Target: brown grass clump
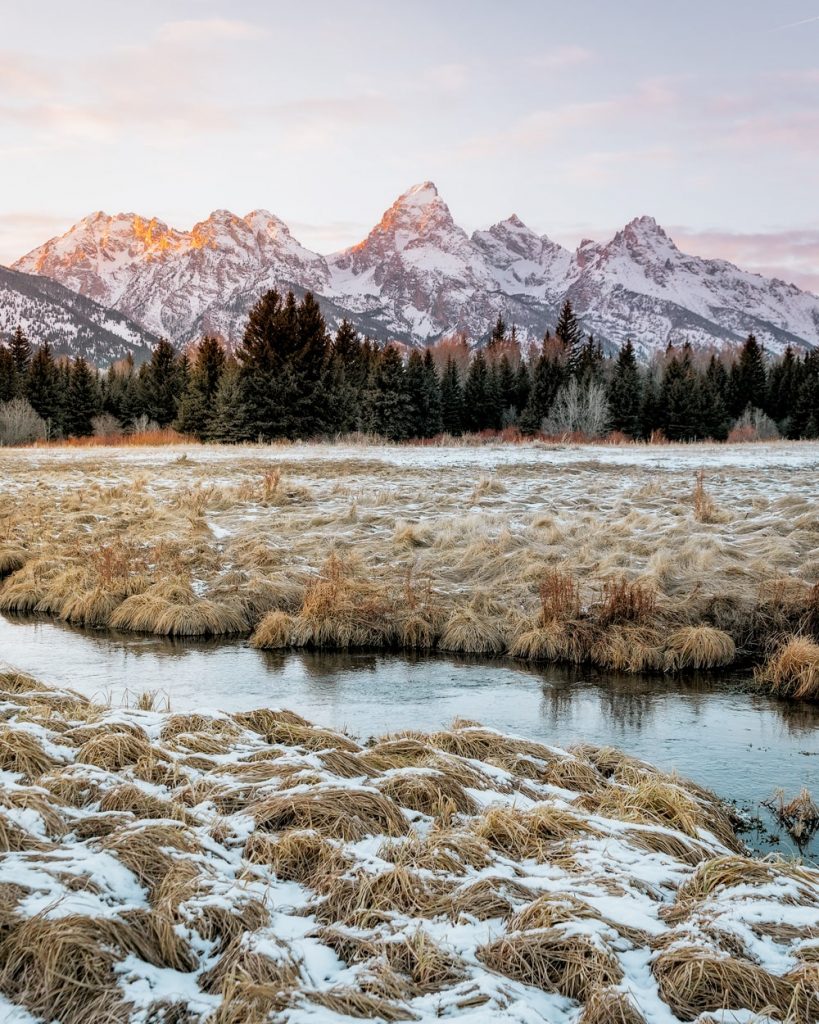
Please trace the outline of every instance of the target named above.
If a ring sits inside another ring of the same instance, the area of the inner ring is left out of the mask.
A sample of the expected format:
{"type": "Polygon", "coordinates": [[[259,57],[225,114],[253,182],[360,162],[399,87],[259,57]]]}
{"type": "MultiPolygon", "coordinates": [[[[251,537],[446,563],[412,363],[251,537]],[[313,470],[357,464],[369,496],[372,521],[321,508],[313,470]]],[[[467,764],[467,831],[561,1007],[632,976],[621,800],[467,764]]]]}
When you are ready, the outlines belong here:
{"type": "Polygon", "coordinates": [[[250,640],[251,645],[259,649],[277,649],[292,646],[294,631],[294,620],[293,616],[284,611],[272,610],[264,617],[257,627],[250,640]]]}
{"type": "Polygon", "coordinates": [[[19,695],[30,693],[47,693],[49,688],[28,674],[16,671],[0,672],[0,693],[19,695]]]}
{"type": "Polygon", "coordinates": [[[504,919],[509,918],[522,903],[529,903],[535,896],[534,890],[515,880],[501,877],[488,876],[456,888],[450,893],[445,902],[446,911],[454,922],[463,917],[481,920],[504,919]]]}
{"type": "Polygon", "coordinates": [[[191,970],[194,964],[180,956],[178,937],[172,960],[162,960],[155,925],[150,916],[140,910],[120,919],[91,918],[75,914],[51,919],[41,914],[20,922],[0,945],[0,990],[37,1016],[47,1020],[59,1020],[61,1024],[86,1024],[90,1021],[118,1021],[124,1018],[121,990],[117,986],[115,965],[131,952],[155,965],[191,970]]]}
{"type": "Polygon", "coordinates": [[[474,607],[455,608],[447,620],[438,643],[441,650],[463,653],[494,654],[503,653],[508,647],[508,638],[502,624],[489,614],[482,613],[474,607]]]}
{"type": "Polygon", "coordinates": [[[590,650],[591,660],[599,666],[621,672],[637,673],[662,670],[665,666],[666,658],[660,632],[654,628],[636,624],[615,624],[609,626],[595,641],[590,650]]]}
{"type": "Polygon", "coordinates": [[[419,928],[410,934],[385,941],[381,947],[381,953],[386,964],[395,972],[408,978],[411,983],[414,995],[438,991],[456,984],[465,977],[464,965],[459,959],[436,944],[426,932],[419,928]]]}
{"type": "Polygon", "coordinates": [[[244,857],[252,863],[264,864],[272,868],[278,877],[287,880],[296,881],[320,892],[327,891],[338,877],[344,873],[350,862],[338,845],[313,829],[296,829],[282,832],[275,837],[259,832],[252,833],[245,844],[244,857]]]}
{"type": "Polygon", "coordinates": [[[307,589],[302,605],[293,622],[292,643],[297,646],[345,648],[356,647],[378,647],[388,645],[393,637],[392,617],[393,605],[385,593],[370,580],[355,573],[351,565],[333,554],[326,562],[320,574],[307,589]]]}
{"type": "Polygon", "coordinates": [[[341,924],[361,928],[372,928],[392,919],[397,915],[430,916],[441,911],[449,886],[440,879],[427,878],[403,866],[393,866],[374,875],[361,869],[351,877],[339,879],[315,910],[316,918],[326,924],[341,924]]]}
{"type": "Polygon", "coordinates": [[[412,769],[391,775],[377,784],[380,791],[400,806],[432,816],[447,816],[450,811],[466,814],[475,813],[476,804],[468,795],[462,786],[454,779],[433,771],[421,771],[412,769]]]}
{"type": "Polygon", "coordinates": [[[705,1012],[743,1009],[762,1014],[773,1009],[779,1011],[778,1016],[786,1017],[793,994],[793,986],[783,978],[775,976],[752,962],[735,957],[716,955],[712,949],[691,946],[683,946],[661,952],[652,965],[652,970],[658,983],[660,995],[678,1017],[684,1020],[693,1020],[705,1012]]]}
{"type": "Polygon", "coordinates": [[[667,666],[673,670],[688,669],[710,669],[731,664],[737,655],[734,641],[730,635],[724,631],[707,625],[682,626],[673,632],[666,640],[666,652],[667,666]]]}
{"type": "Polygon", "coordinates": [[[705,524],[713,524],[723,521],[723,517],[705,487],[705,473],[701,468],[695,475],[695,483],[692,498],[695,520],[705,524]]]}
{"type": "Polygon", "coordinates": [[[281,723],[288,724],[306,726],[312,725],[309,721],[289,710],[275,710],[267,708],[260,708],[249,711],[235,713],[230,717],[241,726],[259,734],[265,738],[272,734],[281,723]]]}
{"type": "Polygon", "coordinates": [[[82,744],[76,755],[77,761],[93,765],[111,771],[119,771],[128,766],[134,765],[143,758],[149,758],[153,752],[148,740],[140,736],[125,732],[116,731],[110,732],[102,730],[82,744]]]}
{"type": "Polygon", "coordinates": [[[258,827],[273,832],[289,828],[313,829],[325,836],[346,841],[357,841],[368,835],[385,834],[398,837],[408,831],[408,822],[391,800],[374,790],[359,788],[340,788],[326,787],[308,791],[284,793],[259,800],[246,808],[254,817],[258,827]]]}
{"type": "Polygon", "coordinates": [[[819,645],[805,636],[791,636],[783,639],[778,648],[763,666],[756,671],[756,678],[759,684],[776,695],[800,699],[819,700],[819,645]]]}
{"type": "Polygon", "coordinates": [[[188,816],[185,810],[179,805],[147,792],[134,784],[122,784],[106,792],[100,801],[100,811],[105,812],[128,812],[141,819],[170,819],[186,821],[188,816]]]}
{"type": "Polygon", "coordinates": [[[628,623],[648,623],[656,613],[657,594],[652,585],[642,580],[629,580],[624,575],[604,580],[602,590],[602,601],[594,608],[596,618],[601,625],[628,623]]]}
{"type": "Polygon", "coordinates": [[[0,726],[0,770],[22,774],[26,780],[33,781],[57,766],[59,762],[46,752],[36,736],[21,729],[16,729],[6,726],[0,726]]]}
{"type": "Polygon", "coordinates": [[[490,808],[471,824],[475,834],[487,841],[491,847],[500,853],[516,860],[533,859],[539,861],[546,860],[550,844],[583,834],[594,833],[594,828],[584,819],[568,810],[544,803],[525,811],[503,806],[490,808]]]}
{"type": "Polygon", "coordinates": [[[311,1002],[343,1016],[367,1020],[384,1020],[388,1022],[415,1020],[416,1016],[410,1010],[384,998],[349,987],[340,986],[321,991],[306,992],[305,997],[311,1002]]]}
{"type": "Polygon", "coordinates": [[[588,999],[578,1020],[578,1024],[645,1024],[645,1019],[630,997],[618,989],[611,987],[601,987],[593,991],[588,999]]]}
{"type": "Polygon", "coordinates": [[[786,802],[784,794],[780,789],[772,800],[766,802],[766,806],[772,809],[780,822],[799,845],[806,844],[819,828],[819,808],[807,787],[803,787],[799,794],[786,802]]]}
{"type": "Polygon", "coordinates": [[[176,868],[181,854],[201,853],[201,845],[194,832],[180,823],[151,823],[121,827],[101,839],[99,845],[104,849],[114,853],[150,892],[154,892],[171,870],[176,868]]]}
{"type": "Polygon", "coordinates": [[[25,551],[20,548],[6,545],[0,547],[0,578],[7,576],[23,568],[27,559],[27,555],[25,551]]]}
{"type": "Polygon", "coordinates": [[[584,1002],[600,987],[618,984],[622,978],[622,971],[616,959],[597,942],[585,934],[569,934],[557,928],[511,933],[477,950],[477,956],[489,969],[548,992],[555,992],[572,999],[584,1002]]]}
{"type": "Polygon", "coordinates": [[[538,594],[540,602],[540,625],[555,621],[573,620],[579,617],[581,609],[579,584],[573,576],[559,570],[550,570],[545,573],[538,586],[538,594]]]}
{"type": "Polygon", "coordinates": [[[197,636],[235,634],[248,632],[248,622],[239,607],[198,597],[187,583],[157,583],[144,592],[126,598],[111,615],[110,624],[111,628],[175,636],[197,636]]]}
{"type": "Polygon", "coordinates": [[[809,886],[811,882],[816,883],[812,873],[799,865],[774,859],[758,860],[736,854],[708,859],[678,888],[675,903],[662,914],[669,923],[678,922],[688,916],[696,906],[718,891],[740,886],[753,885],[763,886],[783,876],[796,882],[799,902],[809,904],[815,900],[815,890],[809,886]]]}

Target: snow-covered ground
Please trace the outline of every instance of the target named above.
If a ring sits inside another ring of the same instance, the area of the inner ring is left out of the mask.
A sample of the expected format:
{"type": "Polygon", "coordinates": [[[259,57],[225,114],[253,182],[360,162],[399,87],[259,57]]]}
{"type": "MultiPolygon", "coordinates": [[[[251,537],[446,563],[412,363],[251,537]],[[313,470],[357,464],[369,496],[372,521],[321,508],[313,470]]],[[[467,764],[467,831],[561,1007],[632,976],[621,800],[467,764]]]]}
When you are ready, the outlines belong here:
{"type": "Polygon", "coordinates": [[[742,857],[727,814],[708,794],[606,748],[561,749],[510,737],[464,722],[430,735],[398,735],[365,745],[272,709],[246,715],[176,715],[96,706],[18,676],[0,676],[0,828],[8,849],[0,858],[3,940],[0,950],[0,1013],[15,1023],[114,1019],[139,1024],[167,1019],[206,1024],[271,1020],[339,1024],[350,1018],[567,1024],[618,1020],[663,1024],[702,1020],[811,1024],[819,1013],[816,922],[819,905],[819,871],[742,857]]]}

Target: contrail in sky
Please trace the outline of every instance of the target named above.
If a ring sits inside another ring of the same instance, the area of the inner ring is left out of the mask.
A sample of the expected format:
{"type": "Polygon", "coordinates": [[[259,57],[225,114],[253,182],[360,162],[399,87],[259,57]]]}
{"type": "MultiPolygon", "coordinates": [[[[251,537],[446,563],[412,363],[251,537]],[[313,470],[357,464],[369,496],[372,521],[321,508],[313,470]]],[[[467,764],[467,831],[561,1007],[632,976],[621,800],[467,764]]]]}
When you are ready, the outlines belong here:
{"type": "Polygon", "coordinates": [[[779,26],[777,30],[782,30],[800,26],[819,21],[819,15],[811,17],[794,22],[779,26]]]}

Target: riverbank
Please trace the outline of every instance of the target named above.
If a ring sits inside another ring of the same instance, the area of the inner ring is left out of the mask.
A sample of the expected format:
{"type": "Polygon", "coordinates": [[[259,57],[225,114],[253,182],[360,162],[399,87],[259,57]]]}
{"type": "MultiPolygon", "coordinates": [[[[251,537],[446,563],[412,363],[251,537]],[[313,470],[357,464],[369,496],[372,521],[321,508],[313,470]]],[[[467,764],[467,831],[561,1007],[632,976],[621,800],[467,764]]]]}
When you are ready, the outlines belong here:
{"type": "Polygon", "coordinates": [[[464,721],[432,733],[399,733],[365,743],[272,708],[229,715],[158,713],[147,696],[133,709],[113,709],[16,674],[0,675],[0,770],[3,774],[0,974],[1,998],[41,1018],[73,1024],[104,1016],[122,1020],[168,1019],[243,1024],[285,1011],[290,1021],[341,1021],[347,1016],[432,1020],[444,1015],[484,1021],[544,1019],[595,1024],[613,1020],[686,1021],[725,1009],[807,1024],[817,1018],[819,872],[789,863],[745,857],[729,810],[706,791],[609,748],[585,746],[572,751],[519,739],[464,721]]]}
{"type": "Polygon", "coordinates": [[[0,501],[0,610],[35,611],[83,625],[175,635],[245,635],[263,649],[299,646],[437,650],[589,664],[616,671],[677,672],[747,663],[760,666],[759,684],[785,696],[814,700],[819,693],[819,532],[814,493],[819,466],[819,443],[806,442],[747,445],[592,446],[539,444],[469,448],[303,445],[228,448],[34,449],[0,452],[4,486],[0,501]]]}

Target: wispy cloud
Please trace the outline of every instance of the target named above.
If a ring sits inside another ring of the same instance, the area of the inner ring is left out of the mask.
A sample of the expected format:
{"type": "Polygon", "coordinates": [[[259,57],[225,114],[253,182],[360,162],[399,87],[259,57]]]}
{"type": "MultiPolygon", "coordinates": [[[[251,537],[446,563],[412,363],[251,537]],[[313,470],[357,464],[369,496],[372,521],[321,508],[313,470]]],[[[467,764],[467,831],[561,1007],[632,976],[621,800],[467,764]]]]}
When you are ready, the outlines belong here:
{"type": "Polygon", "coordinates": [[[816,15],[803,19],[777,26],[777,30],[783,30],[802,26],[819,21],[819,15],[816,15]]]}
{"type": "Polygon", "coordinates": [[[565,45],[527,58],[526,62],[530,67],[552,71],[564,70],[584,64],[591,60],[594,54],[590,49],[576,45],[565,45]]]}
{"type": "Polygon", "coordinates": [[[180,45],[209,45],[234,40],[260,39],[268,35],[267,30],[248,21],[219,18],[197,20],[182,20],[166,22],[157,31],[156,38],[161,44],[180,45]]]}

